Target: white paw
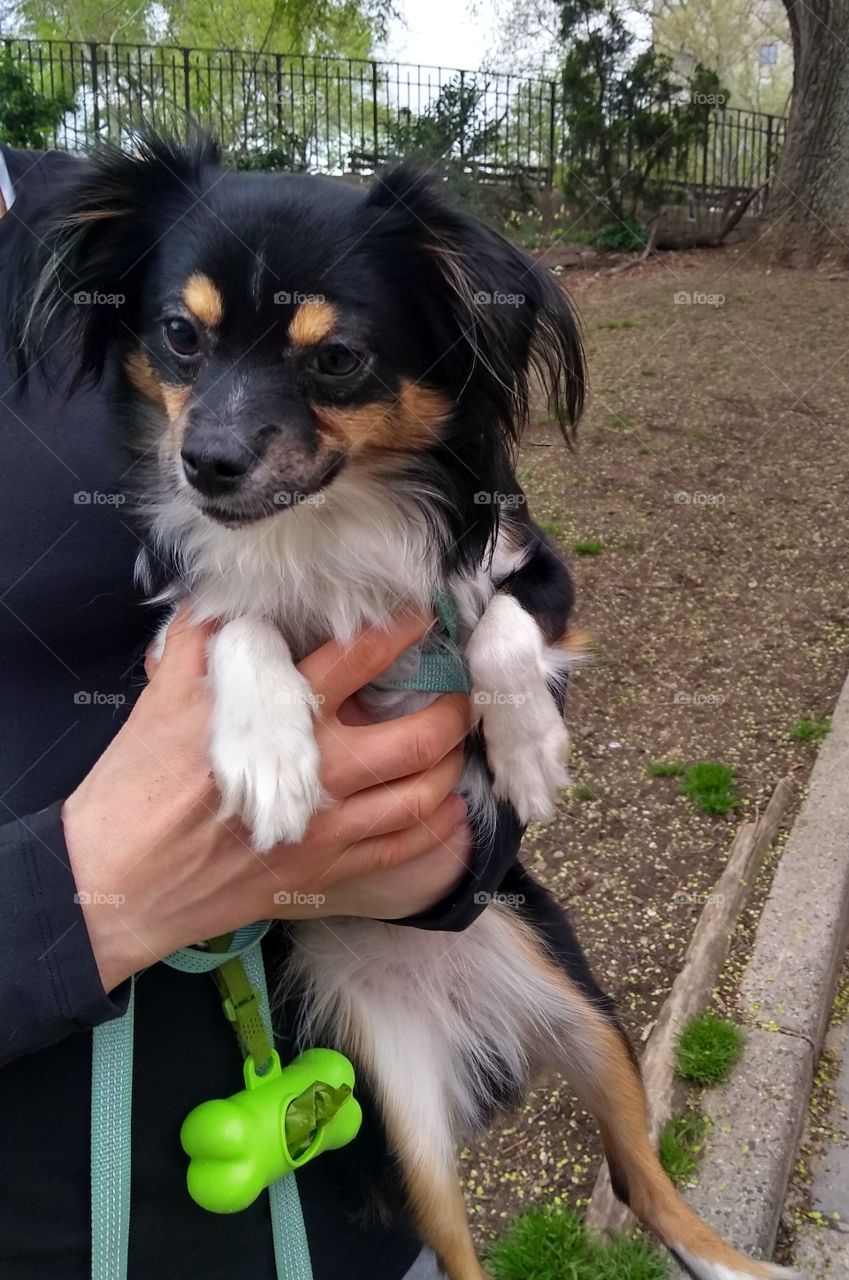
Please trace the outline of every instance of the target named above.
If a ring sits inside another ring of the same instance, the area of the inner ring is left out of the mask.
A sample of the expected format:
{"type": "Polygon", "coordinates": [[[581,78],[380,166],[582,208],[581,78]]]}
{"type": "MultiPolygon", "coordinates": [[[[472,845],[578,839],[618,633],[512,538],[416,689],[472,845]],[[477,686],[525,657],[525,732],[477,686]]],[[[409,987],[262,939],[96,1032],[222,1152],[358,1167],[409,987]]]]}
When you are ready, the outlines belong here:
{"type": "Polygon", "coordinates": [[[501,706],[492,702],[478,706],[486,745],[487,760],[493,775],[493,789],[498,798],[510,801],[522,821],[550,821],[553,817],[557,790],[568,784],[569,778],[565,763],[569,744],[568,732],[544,680],[534,694],[523,694],[525,701],[520,704],[501,706]]]}
{"type": "Polygon", "coordinates": [[[286,644],[276,631],[264,631],[270,625],[243,618],[227,625],[213,639],[210,652],[210,672],[215,694],[210,753],[215,777],[221,793],[221,817],[241,817],[251,831],[254,848],[265,852],[281,841],[296,842],[302,839],[310,820],[323,801],[320,779],[320,758],[313,727],[313,695],[305,678],[295,669],[286,644]]]}
{"type": "Polygon", "coordinates": [[[498,593],[493,598],[470,639],[467,654],[472,675],[474,710],[481,723],[496,796],[511,802],[522,821],[547,821],[553,817],[556,791],[569,783],[565,762],[569,736],[548,684],[548,674],[553,668],[543,636],[535,620],[509,595],[498,593]]]}

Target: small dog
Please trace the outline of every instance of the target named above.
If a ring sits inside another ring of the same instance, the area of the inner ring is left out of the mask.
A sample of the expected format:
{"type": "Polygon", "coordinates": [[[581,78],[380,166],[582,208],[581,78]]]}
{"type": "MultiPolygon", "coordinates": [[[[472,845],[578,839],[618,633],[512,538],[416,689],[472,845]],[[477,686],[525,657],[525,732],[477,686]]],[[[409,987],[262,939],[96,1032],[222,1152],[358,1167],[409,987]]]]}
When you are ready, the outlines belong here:
{"type": "MultiPolygon", "coordinates": [[[[549,818],[564,772],[567,737],[557,699],[570,659],[567,624],[573,593],[567,569],[529,515],[513,468],[517,440],[528,416],[530,376],[540,377],[566,431],[579,415],[584,387],[583,347],[567,298],[552,275],[478,220],[451,207],[440,184],[400,167],[365,190],[319,177],[246,175],[223,171],[215,144],[196,134],[185,147],[147,135],[132,155],[106,149],[75,168],[21,252],[14,320],[25,362],[43,349],[55,323],[73,326],[80,378],[110,376],[128,406],[154,556],[172,566],[172,598],[190,598],[196,614],[223,622],[210,644],[209,667],[215,702],[210,752],[226,815],[242,816],[259,851],[300,838],[322,800],[311,691],[294,664],[330,636],[347,643],[364,624],[384,625],[401,607],[428,612],[440,594],[453,600],[477,718],[462,786],[479,841],[491,836],[497,799],[511,803],[522,822],[549,818]],[[125,296],[122,308],[73,305],[79,294],[125,296]]],[[[463,933],[451,936],[358,919],[293,924],[288,978],[303,999],[303,1041],[335,1044],[354,1059],[376,1096],[414,1218],[451,1280],[481,1280],[455,1166],[457,1143],[546,1073],[563,1072],[599,1123],[616,1192],[698,1280],[754,1280],[791,1274],[731,1250],[689,1210],[663,1171],[647,1137],[645,1100],[634,1056],[555,902],[517,865],[497,900],[463,933]]],[[[418,669],[420,645],[371,690],[373,708],[385,718],[424,704],[430,695],[399,688],[418,669]]]]}

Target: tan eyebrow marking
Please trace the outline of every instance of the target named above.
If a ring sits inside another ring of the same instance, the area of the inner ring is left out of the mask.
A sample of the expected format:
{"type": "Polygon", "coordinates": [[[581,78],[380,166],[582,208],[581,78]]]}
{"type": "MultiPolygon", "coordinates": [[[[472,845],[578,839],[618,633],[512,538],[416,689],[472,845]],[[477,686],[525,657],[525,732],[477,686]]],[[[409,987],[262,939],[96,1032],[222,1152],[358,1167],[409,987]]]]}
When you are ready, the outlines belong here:
{"type": "Polygon", "coordinates": [[[328,336],[336,323],[337,318],[336,307],[324,300],[314,300],[302,303],[291,319],[288,329],[289,338],[295,344],[301,346],[310,346],[318,344],[328,336]]]}
{"type": "Polygon", "coordinates": [[[212,328],[220,324],[224,313],[223,301],[220,291],[206,275],[201,273],[194,273],[187,281],[183,291],[183,300],[186,306],[200,322],[208,328],[212,328]]]}

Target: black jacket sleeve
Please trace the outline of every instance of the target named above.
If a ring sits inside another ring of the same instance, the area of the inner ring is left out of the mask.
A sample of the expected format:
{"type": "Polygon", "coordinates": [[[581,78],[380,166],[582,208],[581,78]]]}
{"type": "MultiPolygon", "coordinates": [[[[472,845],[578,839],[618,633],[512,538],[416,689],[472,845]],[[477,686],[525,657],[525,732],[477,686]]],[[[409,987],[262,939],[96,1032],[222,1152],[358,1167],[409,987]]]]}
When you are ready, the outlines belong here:
{"type": "Polygon", "coordinates": [[[0,938],[0,1064],[52,1043],[75,1031],[85,1030],[126,1012],[130,984],[126,983],[107,996],[100,979],[65,844],[60,813],[60,803],[0,827],[0,938]]]}
{"type": "Polygon", "coordinates": [[[490,844],[479,843],[473,848],[468,869],[452,892],[429,910],[393,923],[431,930],[457,932],[468,928],[491,902],[495,900],[504,880],[516,865],[524,829],[510,803],[499,802],[496,831],[490,844]]]}

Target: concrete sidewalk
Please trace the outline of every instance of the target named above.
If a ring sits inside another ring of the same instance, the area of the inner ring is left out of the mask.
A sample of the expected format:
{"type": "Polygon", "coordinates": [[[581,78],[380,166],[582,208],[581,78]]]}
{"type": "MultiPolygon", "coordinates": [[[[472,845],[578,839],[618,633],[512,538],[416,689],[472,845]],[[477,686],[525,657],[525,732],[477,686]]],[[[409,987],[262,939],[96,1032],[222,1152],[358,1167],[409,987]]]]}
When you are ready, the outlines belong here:
{"type": "Polygon", "coordinates": [[[822,1152],[811,1160],[812,1181],[810,1186],[811,1208],[820,1218],[805,1224],[797,1238],[793,1257],[796,1265],[809,1280],[835,1280],[839,1277],[849,1277],[849,1024],[845,1019],[831,1026],[826,1036],[825,1049],[834,1054],[838,1064],[837,1074],[832,1083],[833,1099],[827,1115],[816,1117],[817,1127],[828,1131],[828,1140],[822,1152]]]}
{"type": "MultiPolygon", "coordinates": [[[[794,824],[763,911],[752,954],[741,987],[741,1001],[748,1024],[746,1050],[727,1083],[702,1095],[703,1110],[713,1123],[707,1141],[697,1186],[686,1193],[693,1207],[732,1244],[755,1256],[770,1259],[809,1104],[813,1077],[820,1054],[849,933],[849,683],[847,679],[811,776],[808,795],[794,824]]],[[[836,1145],[821,1168],[819,1189],[825,1213],[842,1212],[849,1227],[849,1147],[836,1145]]],[[[848,1231],[829,1231],[822,1239],[822,1251],[831,1250],[838,1260],[827,1275],[849,1277],[848,1231]]],[[[849,1068],[840,1076],[845,1099],[849,1105],[849,1068]]],[[[849,1047],[844,1043],[844,1062],[849,1064],[849,1047]]]]}

